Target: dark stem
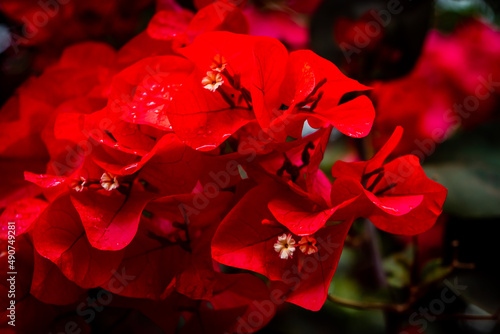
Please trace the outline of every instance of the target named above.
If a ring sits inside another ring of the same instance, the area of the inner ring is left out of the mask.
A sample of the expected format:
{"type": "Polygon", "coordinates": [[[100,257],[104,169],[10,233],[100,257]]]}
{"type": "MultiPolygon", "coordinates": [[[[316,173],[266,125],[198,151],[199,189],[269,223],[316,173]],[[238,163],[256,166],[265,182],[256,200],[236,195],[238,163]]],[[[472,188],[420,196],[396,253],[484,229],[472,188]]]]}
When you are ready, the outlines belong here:
{"type": "Polygon", "coordinates": [[[383,268],[382,261],[382,256],[380,250],[380,246],[378,238],[378,234],[375,226],[368,219],[364,219],[365,229],[367,237],[367,241],[371,252],[373,263],[373,269],[375,277],[377,281],[378,286],[383,288],[387,287],[387,280],[385,272],[383,268]]]}

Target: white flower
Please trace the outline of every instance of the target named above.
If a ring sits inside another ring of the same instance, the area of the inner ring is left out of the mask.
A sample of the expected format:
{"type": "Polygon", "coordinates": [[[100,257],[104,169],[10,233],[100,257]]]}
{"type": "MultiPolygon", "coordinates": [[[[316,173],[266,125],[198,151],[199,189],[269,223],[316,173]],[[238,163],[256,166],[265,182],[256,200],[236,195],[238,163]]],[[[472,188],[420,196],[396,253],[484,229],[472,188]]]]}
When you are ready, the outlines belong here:
{"type": "Polygon", "coordinates": [[[281,259],[286,259],[291,258],[293,257],[293,253],[295,250],[295,243],[296,243],[291,234],[284,234],[278,237],[278,241],[274,244],[274,249],[279,255],[281,259]]]}
{"type": "Polygon", "coordinates": [[[110,191],[119,187],[119,184],[116,176],[108,172],[104,172],[100,180],[101,186],[108,191],[110,191]]]}
{"type": "Polygon", "coordinates": [[[207,76],[202,79],[202,84],[204,88],[214,92],[218,89],[217,88],[221,86],[224,82],[221,74],[213,71],[207,71],[207,76]]]}
{"type": "Polygon", "coordinates": [[[79,179],[76,179],[72,181],[71,188],[78,192],[82,192],[84,188],[86,183],[86,179],[84,177],[80,176],[79,179]]]}

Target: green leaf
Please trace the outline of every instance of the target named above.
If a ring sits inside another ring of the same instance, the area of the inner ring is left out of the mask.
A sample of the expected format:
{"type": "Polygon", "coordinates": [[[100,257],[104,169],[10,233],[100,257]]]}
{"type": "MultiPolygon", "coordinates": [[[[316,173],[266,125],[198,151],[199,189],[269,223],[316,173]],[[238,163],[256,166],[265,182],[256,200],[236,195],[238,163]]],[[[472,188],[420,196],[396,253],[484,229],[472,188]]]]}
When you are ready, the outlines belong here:
{"type": "Polygon", "coordinates": [[[483,218],[500,216],[500,174],[499,169],[489,165],[476,165],[461,163],[450,163],[446,164],[434,165],[424,167],[426,174],[432,179],[443,185],[448,189],[448,195],[444,207],[445,211],[459,216],[471,218],[483,218]]]}
{"type": "Polygon", "coordinates": [[[426,284],[442,280],[451,273],[452,270],[451,266],[443,266],[442,259],[438,258],[439,259],[434,259],[427,262],[422,269],[420,274],[421,278],[420,278],[422,283],[426,284]]]}
{"type": "Polygon", "coordinates": [[[412,250],[410,246],[402,252],[395,253],[388,257],[383,260],[383,267],[385,272],[386,272],[388,284],[394,287],[399,288],[407,287],[410,283],[410,269],[412,258],[412,250]]]}
{"type": "Polygon", "coordinates": [[[498,130],[500,125],[496,122],[482,126],[474,131],[464,132],[439,146],[433,155],[430,163],[423,167],[427,175],[444,186],[448,189],[448,195],[443,209],[449,213],[468,218],[484,218],[500,216],[500,136],[498,130]]]}

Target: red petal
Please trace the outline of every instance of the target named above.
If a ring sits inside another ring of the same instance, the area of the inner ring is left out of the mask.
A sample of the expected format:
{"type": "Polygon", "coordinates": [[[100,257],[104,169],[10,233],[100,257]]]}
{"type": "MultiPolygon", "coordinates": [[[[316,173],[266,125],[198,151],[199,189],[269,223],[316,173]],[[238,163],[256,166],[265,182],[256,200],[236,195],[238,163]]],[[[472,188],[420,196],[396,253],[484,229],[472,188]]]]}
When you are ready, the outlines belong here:
{"type": "Polygon", "coordinates": [[[86,291],[67,278],[66,278],[55,264],[41,256],[35,250],[34,271],[30,293],[36,297],[39,300],[45,303],[59,305],[67,305],[76,302],[86,291]]]}
{"type": "Polygon", "coordinates": [[[44,211],[35,225],[33,232],[33,243],[39,254],[55,263],[67,278],[74,282],[83,288],[92,288],[97,287],[109,279],[120,262],[123,256],[123,252],[118,251],[114,252],[103,251],[93,248],[88,241],[78,213],[74,208],[70,200],[69,196],[62,196],[55,201],[44,211]]]}
{"type": "Polygon", "coordinates": [[[304,50],[291,52],[288,58],[286,74],[280,90],[281,102],[290,107],[302,101],[311,93],[318,82],[327,74],[323,73],[321,78],[317,78],[316,74],[310,61],[311,54],[312,52],[304,50]]]}
{"type": "Polygon", "coordinates": [[[393,133],[389,139],[385,144],[367,163],[366,169],[365,173],[369,173],[374,170],[382,166],[384,162],[387,158],[392,152],[398,144],[401,138],[403,133],[403,129],[401,126],[397,126],[393,133]]]}
{"type": "Polygon", "coordinates": [[[30,198],[35,197],[41,193],[41,188],[36,185],[25,180],[23,171],[30,170],[41,172],[46,170],[46,162],[34,160],[24,161],[17,161],[8,160],[4,161],[0,161],[0,208],[4,208],[13,202],[25,198],[30,198]]]}
{"type": "Polygon", "coordinates": [[[150,21],[147,28],[147,32],[153,39],[166,40],[182,37],[185,33],[188,26],[194,15],[190,10],[182,9],[178,11],[167,10],[169,11],[164,10],[157,12],[150,21]]]}
{"type": "MultiPolygon", "coordinates": [[[[171,131],[171,127],[166,114],[169,105],[174,96],[193,69],[193,64],[189,61],[181,57],[171,56],[159,56],[142,60],[127,68],[114,77],[109,99],[109,106],[112,112],[116,112],[120,118],[129,122],[139,124],[147,124],[162,130],[171,131]]],[[[111,133],[116,133],[120,129],[117,129],[111,133]]],[[[121,140],[115,136],[116,140],[121,140]]]]}
{"type": "Polygon", "coordinates": [[[278,107],[279,101],[280,85],[285,74],[288,52],[284,46],[278,40],[270,39],[266,39],[256,43],[254,51],[254,62],[253,83],[250,88],[254,112],[259,124],[263,129],[267,129],[275,116],[283,111],[274,110],[273,107],[278,107]]]}
{"type": "Polygon", "coordinates": [[[254,58],[253,54],[256,43],[263,41],[274,40],[267,37],[260,37],[244,35],[221,31],[211,31],[203,34],[197,37],[192,44],[179,50],[179,53],[195,63],[203,76],[209,71],[215,56],[220,55],[225,58],[231,70],[241,75],[241,82],[243,87],[250,89],[251,85],[254,66],[254,58]]]}
{"type": "Polygon", "coordinates": [[[365,86],[354,80],[347,77],[331,62],[323,58],[308,50],[300,50],[290,53],[288,60],[287,74],[285,77],[281,90],[281,102],[288,106],[292,106],[304,100],[322,80],[326,79],[326,83],[318,90],[325,93],[323,99],[318,104],[316,110],[320,112],[323,110],[328,110],[337,105],[344,94],[353,91],[362,91],[370,88],[365,86]]]}
{"type": "Polygon", "coordinates": [[[174,54],[173,47],[173,42],[170,40],[160,40],[152,38],[147,31],[144,31],[132,39],[119,50],[117,64],[118,68],[122,69],[146,58],[151,56],[168,55],[174,54]]]}
{"type": "Polygon", "coordinates": [[[141,230],[133,241],[126,249],[124,257],[116,272],[125,279],[120,280],[113,277],[107,282],[102,287],[116,294],[129,297],[159,300],[162,294],[175,277],[176,269],[182,265],[184,257],[187,252],[178,247],[163,245],[159,240],[153,239],[147,236],[147,231],[141,230]]]}
{"type": "Polygon", "coordinates": [[[408,213],[421,204],[423,199],[423,195],[404,196],[376,196],[372,193],[365,190],[365,195],[379,208],[388,214],[396,216],[404,215],[408,213]]]}
{"type": "MultiPolygon", "coordinates": [[[[375,116],[375,111],[372,103],[370,99],[364,95],[325,111],[319,111],[316,113],[322,117],[320,118],[325,120],[331,124],[341,132],[351,137],[360,138],[368,135],[372,127],[375,116]]],[[[312,127],[319,127],[314,125],[314,119],[310,119],[310,123],[312,127]]]]}
{"type": "Polygon", "coordinates": [[[392,234],[411,235],[415,235],[424,232],[433,226],[442,211],[442,207],[447,195],[447,190],[441,185],[429,179],[425,174],[416,156],[408,155],[399,158],[385,165],[385,169],[395,175],[397,171],[405,171],[404,177],[399,175],[398,185],[391,190],[394,195],[402,195],[415,194],[423,197],[422,202],[415,208],[408,213],[404,215],[396,217],[385,214],[376,213],[369,219],[379,228],[392,234]]]}
{"type": "Polygon", "coordinates": [[[94,67],[101,66],[106,68],[110,68],[114,66],[116,59],[116,51],[111,47],[108,44],[95,42],[85,42],[67,47],[63,52],[57,66],[63,68],[71,68],[94,67]]]}
{"type": "Polygon", "coordinates": [[[48,188],[62,185],[69,179],[66,177],[56,176],[52,175],[40,174],[36,174],[29,172],[25,171],[27,172],[24,172],[25,180],[26,180],[35,184],[43,188],[48,188]]]}
{"type": "Polygon", "coordinates": [[[292,292],[288,295],[287,300],[289,302],[313,311],[319,311],[324,305],[327,297],[330,284],[337,267],[342,252],[344,241],[353,221],[351,220],[339,224],[321,229],[315,235],[317,242],[318,250],[308,262],[304,261],[302,270],[302,275],[298,274],[294,278],[294,275],[288,275],[288,279],[293,280],[292,292]],[[304,276],[306,272],[309,276],[304,276]]]}
{"type": "MultiPolygon", "coordinates": [[[[336,220],[340,220],[355,219],[361,217],[366,217],[373,211],[373,203],[367,199],[364,195],[365,190],[362,186],[359,181],[348,176],[336,179],[333,184],[331,194],[331,201],[333,205],[340,205],[347,201],[354,200],[351,204],[343,208],[341,208],[334,214],[333,219],[336,220]]],[[[347,166],[349,165],[342,161],[347,166]]],[[[340,161],[336,163],[342,162],[340,161]]]]}
{"type": "Polygon", "coordinates": [[[192,149],[181,142],[175,135],[171,135],[158,144],[158,151],[144,166],[140,171],[140,178],[144,180],[154,187],[158,188],[159,193],[163,196],[174,194],[190,193],[193,189],[203,173],[206,167],[206,158],[203,154],[192,149]]]}
{"type": "Polygon", "coordinates": [[[286,198],[274,199],[269,203],[268,207],[278,222],[286,226],[291,232],[300,236],[313,234],[322,227],[335,211],[335,208],[330,208],[323,210],[313,211],[315,204],[302,197],[295,195],[291,195],[286,198]]]}
{"type": "MultiPolygon", "coordinates": [[[[275,188],[264,185],[253,189],[247,193],[223,220],[216,233],[212,242],[212,255],[216,261],[227,265],[251,270],[264,275],[272,280],[282,280],[282,274],[289,266],[291,262],[280,259],[273,246],[279,236],[286,232],[285,228],[279,225],[262,224],[265,219],[272,221],[275,219],[267,208],[267,204],[276,192],[275,188]]],[[[296,258],[288,260],[296,264],[296,258]]]]}
{"type": "Polygon", "coordinates": [[[116,191],[109,192],[105,190],[100,190],[95,192],[87,191],[71,194],[71,200],[79,214],[86,232],[90,244],[97,249],[114,251],[123,249],[130,243],[136,234],[139,223],[140,217],[145,206],[151,199],[157,196],[156,194],[137,192],[132,189],[130,194],[126,196],[116,191]]]}
{"type": "Polygon", "coordinates": [[[187,29],[187,34],[191,39],[205,32],[212,31],[228,31],[243,34],[248,34],[248,23],[246,18],[239,7],[235,6],[232,1],[217,1],[200,9],[196,14],[190,23],[187,29]]]}
{"type": "Polygon", "coordinates": [[[48,205],[48,203],[42,200],[34,198],[27,198],[15,202],[6,207],[0,216],[0,239],[7,239],[8,237],[9,226],[15,226],[15,235],[18,236],[28,231],[33,223],[48,205]],[[16,225],[9,225],[8,222],[14,222],[16,225]]]}
{"type": "Polygon", "coordinates": [[[234,2],[236,1],[228,0],[195,0],[193,1],[196,8],[197,9],[199,10],[215,2],[229,3],[233,5],[237,5],[240,7],[244,7],[247,2],[247,0],[241,0],[234,2]]]}
{"type": "Polygon", "coordinates": [[[268,207],[278,222],[279,222],[285,226],[293,233],[300,236],[309,235],[315,233],[324,226],[326,222],[330,219],[337,209],[344,207],[352,203],[356,199],[354,198],[342,203],[337,206],[328,208],[323,210],[316,204],[307,199],[292,193],[288,193],[286,197],[282,194],[278,198],[270,200],[268,207]]]}
{"type": "MultiPolygon", "coordinates": [[[[228,328],[226,332],[231,333],[253,333],[266,325],[271,320],[275,313],[277,306],[275,301],[270,298],[270,293],[269,289],[263,281],[254,275],[246,274],[239,274],[223,275],[218,279],[217,290],[209,301],[213,306],[215,310],[228,310],[230,309],[240,311],[238,316],[227,319],[234,323],[232,329],[228,328]],[[257,323],[252,323],[252,316],[255,312],[261,313],[263,319],[257,323]]],[[[212,317],[212,328],[221,328],[219,317],[212,317]]]]}
{"type": "Polygon", "coordinates": [[[168,117],[176,134],[187,145],[197,150],[204,151],[209,151],[218,147],[221,143],[253,118],[253,112],[245,106],[239,105],[232,107],[228,105],[218,92],[212,92],[203,88],[201,83],[202,75],[198,74],[194,75],[189,84],[185,84],[177,94],[175,99],[171,102],[171,106],[167,111],[168,117]]]}
{"type": "Polygon", "coordinates": [[[239,268],[251,270],[266,276],[270,279],[286,283],[289,294],[287,300],[298,305],[311,310],[319,310],[325,302],[329,285],[339,259],[346,234],[351,223],[343,223],[322,229],[314,235],[318,241],[318,254],[306,256],[296,248],[293,258],[281,259],[273,248],[278,236],[289,231],[278,224],[263,223],[263,220],[274,220],[266,205],[278,189],[273,186],[263,185],[255,188],[248,192],[225,218],[219,227],[212,242],[212,257],[221,263],[239,268]]]}

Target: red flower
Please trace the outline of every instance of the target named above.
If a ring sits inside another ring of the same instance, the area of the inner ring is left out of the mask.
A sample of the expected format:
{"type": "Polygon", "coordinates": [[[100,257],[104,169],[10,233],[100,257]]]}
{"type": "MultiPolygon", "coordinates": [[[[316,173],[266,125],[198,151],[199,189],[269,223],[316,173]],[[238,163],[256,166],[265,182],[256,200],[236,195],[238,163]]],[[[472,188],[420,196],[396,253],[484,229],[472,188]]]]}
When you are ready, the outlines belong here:
{"type": "Polygon", "coordinates": [[[62,196],[50,205],[39,218],[33,231],[33,245],[39,254],[56,264],[67,278],[83,288],[93,288],[98,286],[109,279],[120,262],[123,256],[123,251],[116,251],[112,252],[94,249],[89,242],[79,216],[71,202],[69,196],[62,196]]]}
{"type": "Polygon", "coordinates": [[[385,164],[384,162],[398,144],[403,132],[402,128],[398,127],[383,148],[369,161],[349,163],[340,161],[336,162],[332,169],[332,174],[336,179],[332,188],[332,205],[342,203],[349,199],[357,198],[352,204],[338,211],[334,218],[343,220],[349,217],[365,217],[371,220],[376,226],[385,231],[396,234],[413,235],[426,231],[434,224],[441,211],[447,192],[446,188],[427,178],[416,156],[411,155],[403,156],[385,164]]]}
{"type": "Polygon", "coordinates": [[[393,153],[394,156],[411,152],[422,160],[433,153],[435,146],[450,137],[460,126],[471,127],[482,123],[492,118],[497,104],[499,91],[494,81],[500,76],[500,69],[497,60],[500,55],[500,31],[478,20],[471,20],[460,26],[450,34],[446,35],[436,30],[431,30],[427,35],[420,58],[411,73],[400,79],[375,84],[372,95],[377,111],[377,117],[374,127],[374,145],[380,148],[390,135],[395,126],[402,125],[405,130],[401,143],[393,153]]]}
{"type": "Polygon", "coordinates": [[[253,6],[246,6],[244,9],[244,13],[249,22],[249,34],[256,36],[266,36],[275,38],[279,40],[292,50],[307,48],[309,43],[309,33],[307,25],[307,22],[299,20],[300,13],[277,9],[264,9],[253,6]]]}
{"type": "Polygon", "coordinates": [[[8,222],[15,222],[15,235],[19,236],[26,232],[31,228],[32,224],[38,217],[48,204],[46,201],[34,198],[26,198],[14,202],[7,206],[0,216],[0,239],[8,240],[8,222]]]}
{"type": "Polygon", "coordinates": [[[268,46],[265,52],[273,52],[273,58],[262,60],[258,54],[260,64],[264,64],[254,76],[254,86],[251,97],[260,99],[264,102],[255,105],[255,113],[263,130],[286,126],[288,136],[299,138],[303,122],[307,119],[313,128],[317,128],[332,125],[345,134],[356,138],[366,136],[370,130],[375,116],[372,104],[364,95],[339,105],[340,100],[344,94],[354,91],[361,91],[369,88],[343,75],[334,64],[318,56],[311,51],[303,50],[293,52],[288,56],[277,48],[272,49],[268,46]],[[276,84],[276,78],[282,78],[276,84]],[[269,68],[274,72],[268,72],[269,68]]]}
{"type": "Polygon", "coordinates": [[[164,197],[149,203],[146,208],[149,218],[142,221],[142,228],[132,242],[125,250],[125,255],[117,271],[125,270],[128,275],[134,276],[134,280],[125,284],[103,284],[102,287],[124,296],[157,300],[163,299],[170,295],[174,290],[194,299],[206,299],[211,297],[218,278],[210,253],[210,242],[217,226],[221,219],[221,214],[226,211],[227,205],[232,197],[230,193],[224,192],[214,199],[211,206],[194,214],[190,211],[197,194],[190,194],[164,197]]]}
{"type": "Polygon", "coordinates": [[[42,3],[35,0],[5,0],[0,7],[0,12],[19,25],[13,29],[11,46],[13,53],[24,54],[28,46],[30,51],[36,46],[36,52],[29,55],[34,57],[33,66],[36,71],[42,70],[55,62],[64,48],[75,43],[88,40],[103,40],[111,38],[116,41],[124,42],[136,32],[140,17],[137,13],[143,11],[153,0],[143,0],[131,2],[127,0],[111,0],[104,3],[98,0],[78,1],[50,1],[42,3]]]}
{"type": "Polygon", "coordinates": [[[167,113],[169,120],[176,135],[188,145],[196,149],[206,151],[214,149],[235,132],[254,118],[251,106],[250,94],[247,87],[250,87],[253,64],[253,52],[254,46],[261,38],[222,32],[210,32],[202,35],[195,39],[194,43],[180,51],[185,56],[195,64],[195,69],[176,94],[167,113]]]}
{"type": "MultiPolygon", "coordinates": [[[[300,236],[313,234],[323,227],[338,208],[348,205],[349,201],[335,206],[331,206],[331,183],[319,168],[331,133],[331,127],[327,129],[322,129],[304,138],[277,146],[275,152],[258,158],[257,161],[269,176],[287,185],[282,191],[276,192],[274,198],[270,199],[268,207],[277,221],[285,226],[293,233],[300,236]]],[[[258,177],[253,171],[249,171],[251,176],[258,177]]]]}
{"type": "Polygon", "coordinates": [[[87,291],[68,279],[54,263],[40,255],[36,250],[34,253],[34,263],[33,276],[30,293],[39,300],[47,304],[66,305],[76,302],[87,291]],[[60,291],[60,293],[54,293],[54,291],[60,291]]]}
{"type": "Polygon", "coordinates": [[[246,273],[244,274],[223,275],[224,279],[218,280],[212,297],[205,300],[193,300],[175,292],[162,301],[156,301],[133,298],[124,298],[113,294],[112,306],[132,308],[138,310],[151,319],[164,331],[168,333],[178,330],[179,322],[182,318],[184,324],[179,332],[187,334],[201,332],[208,328],[214,333],[251,333],[257,331],[266,325],[274,315],[276,309],[272,306],[264,312],[261,311],[264,304],[267,308],[272,301],[269,289],[261,279],[246,273]],[[257,312],[260,316],[257,323],[254,316],[257,312]]]}
{"type": "Polygon", "coordinates": [[[253,189],[246,194],[225,218],[217,230],[212,243],[212,254],[215,260],[224,264],[235,267],[250,270],[264,275],[272,281],[280,282],[281,297],[290,302],[311,310],[319,310],[325,302],[329,285],[335,271],[341,252],[344,239],[350,226],[350,222],[346,222],[336,225],[323,228],[309,237],[316,240],[316,244],[311,243],[311,247],[317,247],[317,251],[313,253],[303,247],[304,241],[299,237],[293,234],[284,226],[276,222],[274,217],[267,207],[268,202],[284,189],[276,184],[264,184],[253,189]]]}
{"type": "MultiPolygon", "coordinates": [[[[340,104],[346,93],[367,90],[366,86],[344,76],[333,64],[309,51],[289,52],[277,39],[212,30],[247,31],[240,7],[225,1],[196,1],[201,9],[193,16],[170,1],[161,2],[165,9],[154,17],[147,30],[116,52],[103,44],[85,43],[67,49],[57,64],[24,85],[2,110],[0,155],[13,164],[0,163],[0,173],[5,180],[0,197],[0,244],[4,245],[10,220],[16,222],[21,272],[19,310],[51,310],[37,330],[56,329],[65,324],[67,309],[81,311],[81,300],[90,310],[100,302],[90,299],[105,293],[113,310],[125,307],[140,311],[167,332],[252,332],[261,329],[274,315],[278,306],[286,301],[314,311],[323,307],[351,222],[359,216],[369,217],[380,228],[396,233],[411,234],[427,229],[439,214],[447,190],[427,179],[413,156],[408,156],[383,164],[401,136],[399,127],[393,139],[369,162],[338,163],[333,167],[334,185],[319,168],[334,128],[354,138],[367,135],[375,118],[372,104],[365,95],[340,104]],[[302,136],[305,120],[318,131],[302,136]],[[241,269],[266,276],[266,281],[241,269]],[[29,164],[15,160],[35,157],[29,164]],[[400,173],[402,166],[410,169],[408,174],[400,173]]],[[[81,317],[82,330],[91,330],[81,317]]]]}

